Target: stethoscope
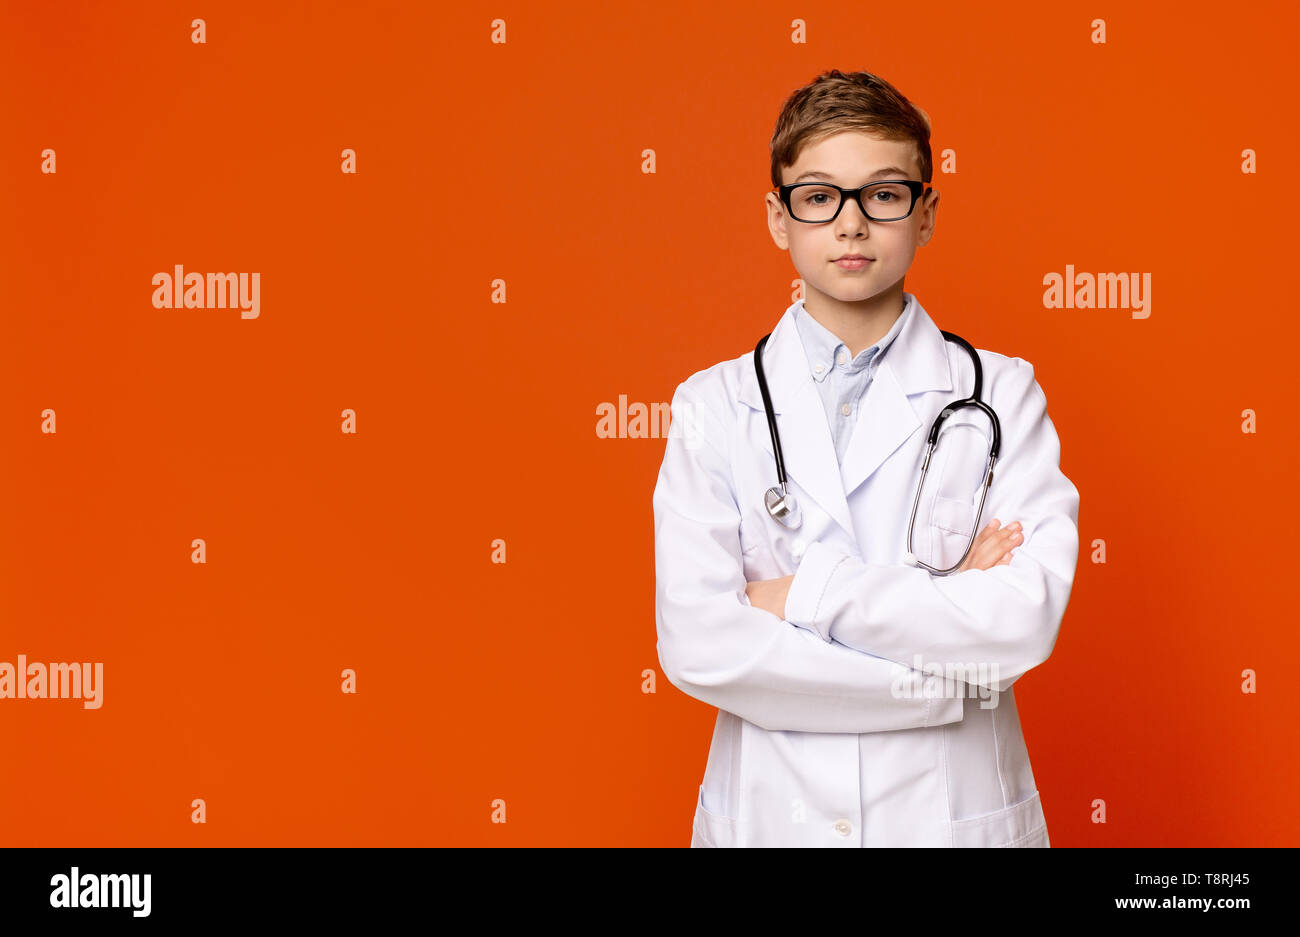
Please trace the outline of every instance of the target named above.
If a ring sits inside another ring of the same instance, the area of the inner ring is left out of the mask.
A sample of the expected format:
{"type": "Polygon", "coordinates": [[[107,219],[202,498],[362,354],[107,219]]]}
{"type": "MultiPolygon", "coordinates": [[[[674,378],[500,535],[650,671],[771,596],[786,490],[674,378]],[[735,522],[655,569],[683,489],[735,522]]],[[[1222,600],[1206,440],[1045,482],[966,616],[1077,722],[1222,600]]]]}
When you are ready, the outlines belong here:
{"type": "MultiPolygon", "coordinates": [[[[941,411],[930,430],[908,528],[906,562],[926,569],[938,575],[946,575],[956,570],[964,561],[970,550],[977,533],[986,495],[993,478],[993,470],[1000,448],[1000,422],[995,411],[981,400],[982,367],[975,349],[961,337],[951,332],[940,331],[946,341],[957,343],[964,348],[973,361],[975,376],[973,392],[969,397],[954,400],[941,411]],[[970,407],[978,408],[990,418],[993,431],[986,469],[981,487],[979,506],[971,533],[962,555],[954,565],[941,570],[918,559],[913,552],[913,530],[921,493],[935,446],[944,421],[956,411],[970,407]]],[[[801,511],[793,495],[788,490],[782,448],[762,362],[762,354],[770,333],[759,340],[754,353],[754,365],[771,435],[779,485],[765,490],[764,501],[767,511],[777,522],[790,529],[798,528],[802,521],[801,511]]]]}

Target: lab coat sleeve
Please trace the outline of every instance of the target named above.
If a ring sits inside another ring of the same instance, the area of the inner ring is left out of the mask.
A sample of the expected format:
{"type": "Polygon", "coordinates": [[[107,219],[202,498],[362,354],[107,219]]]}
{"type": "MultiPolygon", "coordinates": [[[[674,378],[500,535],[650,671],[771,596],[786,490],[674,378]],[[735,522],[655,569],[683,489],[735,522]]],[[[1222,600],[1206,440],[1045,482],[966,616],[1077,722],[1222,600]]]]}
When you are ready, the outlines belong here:
{"type": "Polygon", "coordinates": [[[1014,358],[1017,366],[1003,373],[1003,391],[991,401],[1002,420],[1002,446],[981,519],[981,527],[996,517],[1003,525],[1019,520],[1024,538],[1009,564],[936,576],[920,567],[871,565],[822,543],[810,544],[792,582],[786,606],[787,619],[816,631],[826,641],[834,641],[928,672],[962,673],[968,682],[1003,691],[1029,669],[1045,661],[1053,650],[1072,587],[1078,555],[1078,491],[1059,469],[1060,444],[1031,364],[1014,358]]]}
{"type": "Polygon", "coordinates": [[[740,542],[740,514],[733,491],[723,423],[684,384],[678,387],[672,402],[673,429],[681,428],[683,419],[696,420],[696,431],[685,435],[670,431],[653,499],[655,542],[657,653],[664,673],[671,683],[685,693],[765,729],[814,732],[857,733],[924,727],[962,721],[963,701],[956,692],[941,698],[936,691],[917,692],[913,683],[917,676],[910,668],[837,644],[748,603],[740,542]]]}

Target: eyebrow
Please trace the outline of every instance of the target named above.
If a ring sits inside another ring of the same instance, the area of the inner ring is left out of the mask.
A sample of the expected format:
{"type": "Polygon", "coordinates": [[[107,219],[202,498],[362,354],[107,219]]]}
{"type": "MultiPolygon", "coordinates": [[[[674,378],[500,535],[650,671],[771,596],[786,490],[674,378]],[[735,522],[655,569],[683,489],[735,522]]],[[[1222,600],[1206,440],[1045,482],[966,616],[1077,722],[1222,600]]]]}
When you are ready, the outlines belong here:
{"type": "MultiPolygon", "coordinates": [[[[909,171],[894,166],[890,166],[875,171],[867,178],[874,178],[882,176],[895,176],[906,177],[909,171]]],[[[793,181],[797,183],[807,178],[814,178],[826,180],[832,180],[832,176],[827,173],[819,171],[810,171],[802,174],[793,181]]]]}

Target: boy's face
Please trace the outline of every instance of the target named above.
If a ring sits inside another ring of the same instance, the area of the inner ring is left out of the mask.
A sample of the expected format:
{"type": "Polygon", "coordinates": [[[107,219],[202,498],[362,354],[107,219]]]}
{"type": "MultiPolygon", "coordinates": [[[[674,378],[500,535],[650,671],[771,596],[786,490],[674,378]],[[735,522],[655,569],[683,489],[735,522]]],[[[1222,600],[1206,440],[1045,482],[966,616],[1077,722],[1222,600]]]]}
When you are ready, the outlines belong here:
{"type": "MultiPolygon", "coordinates": [[[[881,222],[866,219],[855,200],[847,199],[832,222],[804,223],[791,218],[776,192],[766,193],[769,229],[777,246],[790,251],[792,262],[804,281],[806,306],[811,299],[814,306],[838,303],[861,304],[894,296],[901,299],[903,279],[911,264],[917,248],[927,243],[933,234],[939,192],[918,198],[910,216],[902,220],[881,222]],[[862,270],[844,269],[834,261],[848,252],[872,258],[862,270]]],[[[840,132],[804,148],[793,166],[782,170],[782,183],[828,181],[847,189],[886,179],[922,179],[911,141],[887,140],[860,132],[840,132]],[[887,167],[897,167],[905,172],[874,175],[887,167]],[[825,177],[800,178],[810,172],[826,173],[825,177]]]]}

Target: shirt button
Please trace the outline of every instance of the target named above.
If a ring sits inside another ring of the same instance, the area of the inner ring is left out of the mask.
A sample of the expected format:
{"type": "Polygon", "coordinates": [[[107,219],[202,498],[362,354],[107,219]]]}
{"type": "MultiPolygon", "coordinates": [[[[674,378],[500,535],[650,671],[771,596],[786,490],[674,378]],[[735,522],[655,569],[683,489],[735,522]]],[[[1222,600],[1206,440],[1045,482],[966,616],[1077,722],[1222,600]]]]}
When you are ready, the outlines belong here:
{"type": "Polygon", "coordinates": [[[792,544],[792,553],[795,558],[799,557],[804,553],[806,545],[802,539],[795,539],[792,544]]]}
{"type": "Polygon", "coordinates": [[[841,835],[848,836],[852,829],[851,823],[846,819],[839,819],[834,825],[834,830],[841,835]]]}
{"type": "Polygon", "coordinates": [[[848,360],[848,356],[847,351],[841,349],[838,355],[838,359],[837,359],[840,364],[845,364],[848,360]]]}
{"type": "Polygon", "coordinates": [[[814,372],[817,374],[821,374],[824,370],[824,366],[819,364],[814,367],[814,372]]]}
{"type": "Polygon", "coordinates": [[[841,413],[846,416],[850,415],[851,411],[851,407],[848,403],[844,403],[841,407],[841,413]]]}

